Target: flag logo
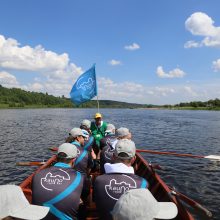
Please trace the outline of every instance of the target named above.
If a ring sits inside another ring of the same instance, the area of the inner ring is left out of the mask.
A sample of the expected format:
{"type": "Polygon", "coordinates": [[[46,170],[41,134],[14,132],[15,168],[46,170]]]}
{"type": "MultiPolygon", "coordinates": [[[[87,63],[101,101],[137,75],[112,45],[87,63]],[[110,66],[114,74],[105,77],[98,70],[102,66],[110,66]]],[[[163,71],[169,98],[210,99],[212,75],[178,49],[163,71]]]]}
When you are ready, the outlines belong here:
{"type": "Polygon", "coordinates": [[[88,80],[86,83],[83,78],[85,77],[81,77],[81,79],[80,77],[77,83],[77,88],[78,90],[81,89],[85,91],[88,90],[92,90],[91,92],[93,92],[92,88],[93,89],[95,82],[92,78],[88,78],[88,80]]]}

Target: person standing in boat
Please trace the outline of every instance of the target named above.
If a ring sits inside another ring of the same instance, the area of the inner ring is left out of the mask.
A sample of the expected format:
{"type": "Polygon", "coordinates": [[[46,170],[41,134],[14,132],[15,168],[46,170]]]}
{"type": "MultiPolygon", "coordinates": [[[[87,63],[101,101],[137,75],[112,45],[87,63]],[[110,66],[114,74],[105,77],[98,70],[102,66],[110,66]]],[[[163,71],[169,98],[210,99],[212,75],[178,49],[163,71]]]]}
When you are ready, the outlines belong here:
{"type": "Polygon", "coordinates": [[[107,130],[108,134],[105,138],[101,139],[100,144],[101,151],[100,156],[100,169],[101,173],[105,173],[104,166],[105,163],[112,163],[113,161],[113,155],[115,148],[115,146],[118,141],[119,140],[124,139],[128,139],[130,140],[132,136],[131,133],[128,128],[122,127],[116,130],[116,135],[115,132],[115,126],[111,124],[108,124],[107,126],[107,130]]]}
{"type": "Polygon", "coordinates": [[[97,145],[99,149],[100,147],[100,140],[105,136],[105,132],[107,127],[107,123],[102,120],[102,115],[100,113],[96,113],[94,117],[94,121],[91,122],[91,129],[90,127],[92,134],[96,141],[96,145],[97,145]]]}
{"type": "Polygon", "coordinates": [[[93,197],[100,215],[100,219],[107,220],[112,219],[110,212],[111,212],[116,202],[120,197],[122,195],[127,191],[131,189],[142,188],[148,188],[148,183],[145,179],[134,174],[134,170],[132,166],[136,158],[135,154],[136,152],[136,148],[134,142],[130,140],[126,139],[122,139],[117,142],[113,156],[114,158],[114,164],[106,163],[104,166],[106,174],[97,177],[94,183],[94,192],[93,197]]]}
{"type": "Polygon", "coordinates": [[[33,204],[38,205],[42,205],[50,208],[49,214],[44,218],[50,220],[57,219],[76,219],[78,215],[78,211],[80,203],[80,198],[83,194],[84,188],[84,175],[83,175],[72,168],[76,160],[77,154],[77,146],[67,143],[65,143],[59,146],[57,154],[57,163],[53,166],[49,167],[38,172],[34,175],[32,183],[32,192],[33,204]]]}

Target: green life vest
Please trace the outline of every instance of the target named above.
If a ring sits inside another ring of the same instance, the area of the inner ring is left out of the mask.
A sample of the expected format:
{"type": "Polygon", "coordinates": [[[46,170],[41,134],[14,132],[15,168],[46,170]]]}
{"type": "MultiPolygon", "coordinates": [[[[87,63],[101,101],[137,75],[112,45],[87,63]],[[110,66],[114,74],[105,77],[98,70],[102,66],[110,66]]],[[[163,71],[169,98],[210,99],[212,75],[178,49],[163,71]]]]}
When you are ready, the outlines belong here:
{"type": "Polygon", "coordinates": [[[96,126],[95,122],[92,122],[91,125],[91,129],[90,127],[93,137],[95,138],[96,142],[97,145],[100,146],[100,140],[105,136],[105,132],[107,127],[107,123],[103,121],[102,125],[99,127],[96,126]]]}

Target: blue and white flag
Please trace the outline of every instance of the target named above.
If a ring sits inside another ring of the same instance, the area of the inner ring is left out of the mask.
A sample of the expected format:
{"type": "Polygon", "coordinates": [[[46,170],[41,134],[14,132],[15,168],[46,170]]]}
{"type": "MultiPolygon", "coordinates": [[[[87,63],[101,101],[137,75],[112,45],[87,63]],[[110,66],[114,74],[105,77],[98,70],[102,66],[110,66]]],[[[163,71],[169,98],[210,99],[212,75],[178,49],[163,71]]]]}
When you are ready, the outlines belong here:
{"type": "Polygon", "coordinates": [[[77,80],[73,86],[71,91],[70,94],[71,99],[76,105],[80,105],[80,104],[90,100],[95,96],[97,95],[96,72],[95,74],[95,65],[93,65],[93,67],[88,70],[81,75],[80,76],[77,80]]]}

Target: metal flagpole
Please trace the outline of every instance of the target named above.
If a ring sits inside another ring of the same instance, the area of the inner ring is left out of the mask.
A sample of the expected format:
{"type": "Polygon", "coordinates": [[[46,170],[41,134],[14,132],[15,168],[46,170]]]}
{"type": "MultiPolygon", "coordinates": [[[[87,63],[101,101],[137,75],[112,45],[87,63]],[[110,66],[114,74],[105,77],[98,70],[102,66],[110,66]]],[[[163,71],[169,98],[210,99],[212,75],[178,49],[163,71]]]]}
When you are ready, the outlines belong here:
{"type": "Polygon", "coordinates": [[[97,105],[98,111],[97,111],[99,114],[99,103],[98,94],[97,97],[97,105]]]}

